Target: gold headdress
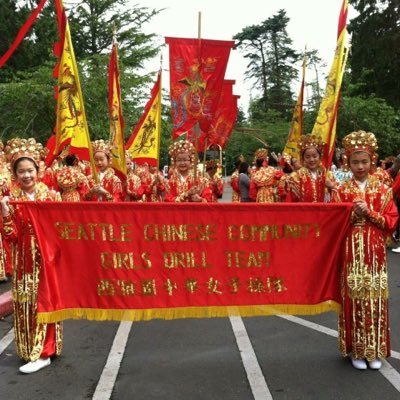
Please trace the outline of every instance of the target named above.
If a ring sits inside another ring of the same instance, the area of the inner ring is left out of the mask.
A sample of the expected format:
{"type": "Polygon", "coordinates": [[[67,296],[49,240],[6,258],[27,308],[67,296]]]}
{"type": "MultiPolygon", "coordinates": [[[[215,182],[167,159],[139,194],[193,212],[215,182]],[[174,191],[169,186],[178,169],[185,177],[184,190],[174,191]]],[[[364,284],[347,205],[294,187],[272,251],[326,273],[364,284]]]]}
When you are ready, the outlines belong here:
{"type": "Polygon", "coordinates": [[[102,152],[105,153],[110,159],[111,153],[111,146],[109,142],[102,139],[92,141],[93,153],[94,154],[98,152],[102,152]]]}
{"type": "Polygon", "coordinates": [[[373,133],[360,130],[351,133],[347,135],[343,138],[342,142],[345,152],[344,156],[343,154],[344,167],[347,171],[348,167],[348,162],[351,155],[356,152],[365,152],[369,154],[371,158],[371,168],[374,169],[376,168],[377,154],[378,146],[376,138],[373,133]]]}
{"type": "Polygon", "coordinates": [[[197,155],[194,147],[192,143],[186,140],[181,140],[173,143],[169,148],[169,154],[171,159],[171,163],[173,167],[175,165],[175,161],[178,153],[187,152],[189,153],[190,159],[191,164],[193,165],[196,159],[197,155]]]}
{"type": "Polygon", "coordinates": [[[309,148],[316,148],[318,152],[322,155],[324,147],[326,143],[323,141],[321,137],[316,135],[311,134],[307,134],[301,136],[298,143],[298,146],[300,150],[301,155],[303,155],[304,151],[308,149],[309,148]]]}
{"type": "Polygon", "coordinates": [[[268,158],[268,150],[265,148],[260,148],[255,151],[254,158],[254,162],[258,159],[262,159],[267,160],[268,158]]]}
{"type": "Polygon", "coordinates": [[[43,145],[41,143],[37,143],[34,138],[25,139],[17,138],[12,139],[8,140],[4,150],[5,155],[7,160],[10,161],[12,169],[17,160],[23,157],[31,159],[38,166],[43,149],[43,145]]]}

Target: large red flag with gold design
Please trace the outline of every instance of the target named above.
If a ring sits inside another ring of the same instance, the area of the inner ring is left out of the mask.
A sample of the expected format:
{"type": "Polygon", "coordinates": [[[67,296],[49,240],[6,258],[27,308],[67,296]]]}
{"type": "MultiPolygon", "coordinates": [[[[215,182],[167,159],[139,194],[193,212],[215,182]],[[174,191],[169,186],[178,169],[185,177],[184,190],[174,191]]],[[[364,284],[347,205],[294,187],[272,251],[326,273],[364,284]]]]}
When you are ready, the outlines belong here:
{"type": "Polygon", "coordinates": [[[225,41],[202,39],[172,38],[166,36],[166,42],[169,46],[170,80],[170,86],[171,108],[173,124],[173,138],[180,136],[190,129],[198,122],[202,131],[207,131],[213,120],[217,107],[230,52],[234,45],[234,41],[225,41]]]}
{"type": "Polygon", "coordinates": [[[112,50],[109,65],[109,108],[110,130],[111,156],[111,165],[120,178],[125,179],[127,171],[126,172],[125,149],[123,128],[124,130],[124,122],[122,114],[122,107],[119,76],[118,57],[118,51],[116,42],[114,41],[112,46],[112,50]]]}
{"type": "MultiPolygon", "coordinates": [[[[92,149],[85,112],[78,71],[71,39],[68,21],[61,0],[56,0],[56,6],[59,25],[60,43],[56,53],[59,57],[59,62],[55,69],[54,74],[58,81],[56,90],[57,106],[56,112],[57,116],[57,120],[55,129],[56,141],[55,147],[53,153],[53,157],[57,156],[65,146],[70,145],[70,153],[76,153],[81,159],[90,160],[92,163],[92,168],[95,174],[92,149]]],[[[51,156],[47,161],[51,161],[51,156]]]]}
{"type": "Polygon", "coordinates": [[[326,143],[323,156],[323,162],[326,167],[330,167],[335,146],[336,132],[337,115],[340,97],[340,90],[348,54],[349,46],[346,27],[348,7],[348,0],[343,0],[339,18],[337,42],[334,59],[329,73],[328,80],[325,92],[312,133],[321,137],[326,143]]]}
{"type": "Polygon", "coordinates": [[[152,166],[158,166],[159,164],[160,141],[161,133],[161,99],[162,95],[161,90],[161,70],[160,70],[155,84],[151,92],[151,97],[146,106],[143,115],[134,130],[126,145],[126,149],[133,160],[138,164],[146,163],[152,166]]]}

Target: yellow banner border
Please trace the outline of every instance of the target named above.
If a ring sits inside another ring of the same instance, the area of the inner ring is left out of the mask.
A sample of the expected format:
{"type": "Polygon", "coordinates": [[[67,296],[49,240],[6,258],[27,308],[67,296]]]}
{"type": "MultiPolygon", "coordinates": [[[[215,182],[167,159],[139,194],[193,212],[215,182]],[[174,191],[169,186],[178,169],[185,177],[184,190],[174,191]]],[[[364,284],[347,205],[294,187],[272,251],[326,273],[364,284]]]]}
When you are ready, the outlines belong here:
{"type": "Polygon", "coordinates": [[[82,319],[102,321],[110,320],[119,321],[145,321],[155,319],[160,319],[167,320],[189,318],[207,318],[236,316],[247,317],[279,315],[314,315],[332,311],[339,313],[341,309],[341,305],[335,301],[330,300],[316,304],[282,304],[260,305],[238,306],[218,306],[162,308],[142,309],[103,309],[81,308],[75,308],[59,310],[54,312],[48,312],[38,313],[38,323],[53,323],[68,319],[82,319]]]}

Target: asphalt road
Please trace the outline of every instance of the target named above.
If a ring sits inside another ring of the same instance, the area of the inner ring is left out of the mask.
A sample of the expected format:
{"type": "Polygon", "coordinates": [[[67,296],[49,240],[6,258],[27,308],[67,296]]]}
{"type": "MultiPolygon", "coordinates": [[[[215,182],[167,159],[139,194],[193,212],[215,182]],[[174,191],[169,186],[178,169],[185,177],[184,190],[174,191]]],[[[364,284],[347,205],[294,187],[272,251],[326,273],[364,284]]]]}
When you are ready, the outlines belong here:
{"type": "MultiPolygon", "coordinates": [[[[72,400],[76,399],[153,400],[265,400],[317,400],[334,399],[353,400],[400,399],[400,255],[389,252],[391,338],[393,353],[380,371],[356,371],[349,362],[338,354],[335,335],[337,320],[335,312],[309,317],[273,317],[194,319],[166,321],[158,320],[130,323],[79,321],[64,321],[64,353],[48,367],[33,375],[22,375],[18,371],[21,362],[16,355],[12,335],[12,315],[0,321],[0,400],[72,400]]],[[[230,192],[227,188],[224,198],[229,199],[230,192]]]]}

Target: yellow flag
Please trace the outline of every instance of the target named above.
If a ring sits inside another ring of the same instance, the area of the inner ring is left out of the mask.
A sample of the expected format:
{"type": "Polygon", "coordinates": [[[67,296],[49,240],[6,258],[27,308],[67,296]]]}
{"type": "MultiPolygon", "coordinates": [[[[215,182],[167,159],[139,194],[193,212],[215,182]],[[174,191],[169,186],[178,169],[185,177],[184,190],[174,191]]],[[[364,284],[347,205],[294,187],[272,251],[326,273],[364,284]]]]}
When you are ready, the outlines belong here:
{"type": "Polygon", "coordinates": [[[337,44],[333,62],[329,74],[324,97],[320,106],[317,118],[312,131],[313,135],[321,136],[326,145],[323,156],[323,162],[326,167],[330,167],[332,160],[335,144],[337,115],[339,103],[342,80],[345,69],[349,47],[346,26],[347,15],[348,7],[347,0],[344,0],[342,6],[339,18],[338,35],[337,44]]]}
{"type": "Polygon", "coordinates": [[[122,106],[120,88],[119,77],[118,58],[117,45],[114,41],[112,49],[109,66],[109,105],[110,127],[111,159],[111,165],[120,178],[125,179],[127,171],[126,166],[125,156],[124,135],[123,131],[124,125],[122,114],[122,106]]]}
{"type": "Polygon", "coordinates": [[[126,148],[129,154],[134,161],[139,164],[147,163],[148,165],[159,166],[160,139],[161,135],[161,70],[151,93],[151,98],[146,105],[145,110],[140,120],[127,143],[126,148]]]}
{"type": "Polygon", "coordinates": [[[96,170],[94,165],[92,149],[85,112],[78,71],[71,39],[68,21],[65,14],[65,10],[62,8],[62,30],[61,35],[63,39],[58,70],[57,116],[56,129],[56,144],[54,154],[57,155],[66,145],[70,144],[70,153],[75,153],[82,159],[91,160],[92,168],[94,175],[96,170]]]}
{"type": "Polygon", "coordinates": [[[287,142],[283,151],[283,154],[287,154],[292,157],[299,158],[299,153],[298,142],[302,134],[303,124],[303,109],[304,89],[305,81],[306,59],[306,55],[304,55],[302,70],[302,81],[301,86],[296,104],[294,110],[290,130],[288,137],[287,142]]]}

